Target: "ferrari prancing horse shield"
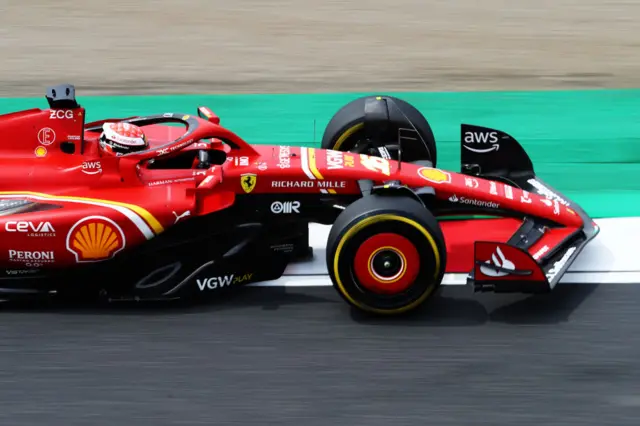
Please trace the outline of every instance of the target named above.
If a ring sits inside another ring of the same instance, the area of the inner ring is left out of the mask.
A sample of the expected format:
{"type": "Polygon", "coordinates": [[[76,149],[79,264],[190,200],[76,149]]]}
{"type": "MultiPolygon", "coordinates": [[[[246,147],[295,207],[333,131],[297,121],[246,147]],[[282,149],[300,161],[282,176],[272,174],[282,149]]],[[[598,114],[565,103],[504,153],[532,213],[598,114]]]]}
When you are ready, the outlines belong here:
{"type": "Polygon", "coordinates": [[[251,173],[241,174],[241,186],[245,193],[249,193],[254,189],[256,184],[257,178],[256,174],[251,173]]]}

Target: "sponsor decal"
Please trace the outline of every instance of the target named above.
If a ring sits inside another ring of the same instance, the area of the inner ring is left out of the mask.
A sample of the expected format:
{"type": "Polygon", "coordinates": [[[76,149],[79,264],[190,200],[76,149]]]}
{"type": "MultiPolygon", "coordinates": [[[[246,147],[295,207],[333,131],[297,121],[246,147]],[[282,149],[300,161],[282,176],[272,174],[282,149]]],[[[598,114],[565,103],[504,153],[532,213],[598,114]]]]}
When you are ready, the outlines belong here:
{"type": "Polygon", "coordinates": [[[293,252],[295,246],[291,243],[285,243],[283,244],[278,244],[270,246],[271,250],[275,251],[276,252],[289,253],[293,252]]]}
{"type": "Polygon", "coordinates": [[[82,172],[89,175],[94,175],[98,174],[102,172],[101,162],[99,161],[86,161],[82,163],[82,172]]]}
{"type": "Polygon", "coordinates": [[[451,175],[447,172],[443,171],[439,169],[427,167],[423,167],[418,170],[418,175],[424,179],[428,181],[436,184],[447,183],[451,183],[451,175]]]}
{"type": "Polygon", "coordinates": [[[81,137],[78,135],[68,135],[67,139],[70,141],[80,141],[81,137]]]}
{"type": "Polygon", "coordinates": [[[503,277],[509,275],[507,271],[497,270],[489,265],[492,265],[498,267],[515,271],[515,266],[513,262],[506,258],[502,251],[501,251],[500,247],[496,247],[496,251],[492,254],[491,259],[484,262],[490,266],[481,265],[479,270],[485,275],[491,277],[503,277]]]}
{"type": "Polygon", "coordinates": [[[169,118],[173,117],[173,113],[164,113],[162,116],[165,118],[169,118]]]}
{"type": "Polygon", "coordinates": [[[36,222],[36,223],[28,221],[9,221],[5,223],[5,232],[12,232],[25,233],[29,237],[53,237],[56,235],[56,231],[50,222],[36,222]]]}
{"type": "Polygon", "coordinates": [[[12,276],[23,275],[30,275],[39,272],[39,270],[37,269],[7,269],[9,270],[5,270],[5,274],[8,275],[12,276]]]}
{"type": "Polygon", "coordinates": [[[263,171],[267,170],[268,166],[266,162],[262,161],[261,161],[257,163],[257,166],[258,170],[263,171]]]}
{"type": "Polygon", "coordinates": [[[284,202],[276,201],[271,204],[271,212],[275,214],[283,214],[300,213],[299,209],[300,207],[300,201],[286,201],[284,202]]]}
{"type": "Polygon", "coordinates": [[[43,128],[39,130],[38,135],[37,135],[39,143],[46,146],[50,145],[55,142],[56,138],[56,135],[53,129],[46,127],[48,128],[43,128]]]}
{"type": "Polygon", "coordinates": [[[184,115],[182,118],[183,121],[185,121],[189,119],[190,115],[184,115]]]}
{"type": "Polygon", "coordinates": [[[272,181],[272,188],[312,188],[333,189],[346,188],[346,181],[321,181],[272,181]]]}
{"type": "Polygon", "coordinates": [[[193,172],[193,176],[195,177],[200,176],[204,176],[208,173],[207,172],[206,170],[194,170],[193,172]]]}
{"type": "Polygon", "coordinates": [[[240,275],[235,275],[235,274],[219,276],[201,279],[197,279],[197,284],[200,291],[213,290],[247,282],[252,279],[253,273],[247,273],[240,275]]]}
{"type": "Polygon", "coordinates": [[[278,167],[282,169],[290,168],[291,164],[290,156],[291,156],[290,150],[290,146],[280,146],[279,149],[279,160],[278,167]]]}
{"type": "Polygon", "coordinates": [[[485,201],[474,199],[462,197],[457,197],[455,194],[449,197],[449,201],[453,203],[457,203],[471,205],[478,207],[488,208],[492,208],[496,209],[501,206],[497,203],[489,201],[485,201]]]}
{"type": "Polygon", "coordinates": [[[178,221],[191,215],[191,211],[189,210],[186,211],[179,215],[178,214],[178,213],[174,211],[172,212],[175,217],[175,219],[174,224],[178,223],[178,221]]]}
{"type": "Polygon", "coordinates": [[[152,186],[164,185],[168,184],[177,183],[183,182],[194,181],[194,180],[193,176],[189,178],[169,179],[153,181],[149,182],[147,185],[151,187],[152,186]]]}
{"type": "Polygon", "coordinates": [[[320,188],[328,189],[345,188],[346,186],[346,182],[344,181],[317,181],[317,187],[320,188]]]}
{"type": "Polygon", "coordinates": [[[486,153],[499,150],[500,146],[498,142],[498,135],[496,131],[486,132],[473,132],[469,131],[464,134],[463,144],[464,148],[470,151],[478,153],[486,153]]]}
{"type": "Polygon", "coordinates": [[[256,185],[257,179],[257,175],[252,173],[241,174],[241,186],[245,193],[249,193],[252,192],[256,185]]]}
{"type": "Polygon", "coordinates": [[[50,110],[50,114],[49,118],[52,119],[71,119],[75,116],[74,115],[72,110],[50,110]]]}
{"type": "Polygon", "coordinates": [[[532,203],[532,199],[530,198],[529,197],[529,192],[525,191],[522,191],[522,194],[520,198],[520,202],[523,203],[528,204],[532,203]]]}
{"type": "Polygon", "coordinates": [[[490,194],[494,195],[498,195],[497,188],[497,183],[492,181],[490,181],[490,194]]]}
{"type": "Polygon", "coordinates": [[[558,201],[559,200],[553,199],[555,200],[545,199],[541,199],[542,203],[549,207],[553,207],[553,212],[556,216],[560,214],[560,205],[558,201]]]}
{"type": "Polygon", "coordinates": [[[341,169],[344,167],[343,153],[338,151],[328,150],[326,153],[327,168],[330,170],[341,169]]]}
{"type": "Polygon", "coordinates": [[[125,234],[117,223],[107,217],[101,216],[90,216],[80,220],[73,225],[67,234],[66,243],[67,250],[71,252],[75,257],[77,263],[97,262],[110,259],[125,248],[126,244],[125,234]]]}
{"type": "Polygon", "coordinates": [[[34,153],[36,157],[41,158],[45,157],[47,154],[47,149],[43,146],[38,146],[34,151],[34,153]]]}
{"type": "Polygon", "coordinates": [[[162,148],[156,151],[156,155],[160,156],[169,154],[178,150],[186,146],[191,144],[193,141],[193,139],[189,139],[178,144],[170,147],[164,148],[162,148]]]}
{"type": "Polygon", "coordinates": [[[545,254],[549,251],[549,246],[545,245],[532,255],[533,259],[537,260],[539,259],[545,254]]]}
{"type": "Polygon", "coordinates": [[[31,267],[39,267],[45,264],[51,264],[55,262],[55,258],[54,251],[28,251],[12,250],[8,250],[9,260],[11,262],[20,263],[26,266],[31,267]]]}
{"type": "Polygon", "coordinates": [[[387,148],[385,147],[379,147],[378,150],[380,154],[381,158],[389,160],[390,158],[391,160],[391,156],[387,148]]]}
{"type": "Polygon", "coordinates": [[[383,158],[369,156],[364,154],[360,154],[360,164],[365,168],[373,172],[380,173],[389,177],[390,173],[390,165],[389,161],[383,158]]]}
{"type": "Polygon", "coordinates": [[[504,189],[505,197],[509,199],[513,200],[513,188],[510,186],[505,184],[504,187],[504,189]]]}
{"type": "Polygon", "coordinates": [[[567,251],[562,258],[555,262],[552,268],[548,271],[546,275],[547,279],[551,282],[566,264],[570,258],[577,248],[575,247],[570,247],[567,251]]]}
{"type": "Polygon", "coordinates": [[[349,154],[343,154],[344,164],[345,167],[349,167],[353,168],[355,165],[355,159],[353,155],[349,154]]]}
{"type": "Polygon", "coordinates": [[[571,204],[565,200],[555,193],[550,190],[545,186],[540,183],[534,179],[529,179],[527,182],[531,185],[537,190],[538,194],[547,198],[551,200],[557,200],[561,204],[565,206],[569,206],[571,204]]]}
{"type": "Polygon", "coordinates": [[[475,189],[477,189],[479,185],[479,183],[476,178],[465,177],[465,186],[475,189]]]}
{"type": "Polygon", "coordinates": [[[243,157],[227,157],[227,162],[231,162],[232,163],[236,166],[243,166],[241,167],[249,166],[249,157],[245,156],[241,156],[243,157]]]}

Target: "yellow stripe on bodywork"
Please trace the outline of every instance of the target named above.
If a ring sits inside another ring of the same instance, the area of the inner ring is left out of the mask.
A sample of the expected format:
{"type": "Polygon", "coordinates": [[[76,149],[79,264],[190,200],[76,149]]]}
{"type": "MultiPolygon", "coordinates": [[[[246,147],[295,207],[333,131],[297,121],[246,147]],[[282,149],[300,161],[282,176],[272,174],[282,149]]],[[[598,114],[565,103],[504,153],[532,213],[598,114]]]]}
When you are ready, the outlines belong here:
{"type": "MultiPolygon", "coordinates": [[[[309,167],[311,172],[316,178],[320,180],[324,180],[323,176],[320,172],[317,167],[316,156],[316,150],[312,148],[308,148],[308,157],[309,167]]],[[[337,194],[336,189],[327,189],[328,194],[337,194]]]]}
{"type": "Polygon", "coordinates": [[[321,180],[325,179],[324,178],[317,168],[316,159],[316,150],[312,148],[308,148],[308,155],[309,167],[312,173],[317,179],[321,180]]]}
{"type": "Polygon", "coordinates": [[[67,196],[61,196],[28,191],[0,191],[0,195],[11,196],[39,197],[39,198],[62,201],[68,200],[66,201],[86,202],[90,203],[101,204],[107,207],[111,206],[115,206],[127,209],[143,219],[151,228],[155,234],[161,234],[164,230],[164,229],[160,222],[147,210],[139,206],[131,204],[109,200],[105,200],[85,197],[67,196]]]}

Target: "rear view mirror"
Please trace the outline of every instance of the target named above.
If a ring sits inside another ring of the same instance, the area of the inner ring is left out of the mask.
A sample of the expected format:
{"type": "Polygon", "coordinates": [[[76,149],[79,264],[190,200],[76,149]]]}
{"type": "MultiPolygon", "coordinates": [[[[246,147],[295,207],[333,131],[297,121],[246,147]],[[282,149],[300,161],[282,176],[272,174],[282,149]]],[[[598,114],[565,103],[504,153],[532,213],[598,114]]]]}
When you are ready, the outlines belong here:
{"type": "Polygon", "coordinates": [[[207,107],[203,106],[199,106],[201,107],[198,107],[198,115],[199,117],[208,121],[215,124],[219,124],[220,122],[220,118],[207,107]]]}

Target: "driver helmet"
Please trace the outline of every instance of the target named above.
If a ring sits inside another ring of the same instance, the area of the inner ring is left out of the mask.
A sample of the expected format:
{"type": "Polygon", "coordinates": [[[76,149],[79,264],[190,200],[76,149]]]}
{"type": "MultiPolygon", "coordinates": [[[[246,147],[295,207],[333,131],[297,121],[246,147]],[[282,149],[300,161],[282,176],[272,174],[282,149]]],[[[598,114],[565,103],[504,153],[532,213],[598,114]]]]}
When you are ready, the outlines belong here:
{"type": "Polygon", "coordinates": [[[120,123],[103,123],[103,131],[100,137],[99,142],[101,149],[107,152],[118,156],[145,150],[149,147],[148,142],[144,133],[140,127],[130,123],[118,122],[120,123]]]}

